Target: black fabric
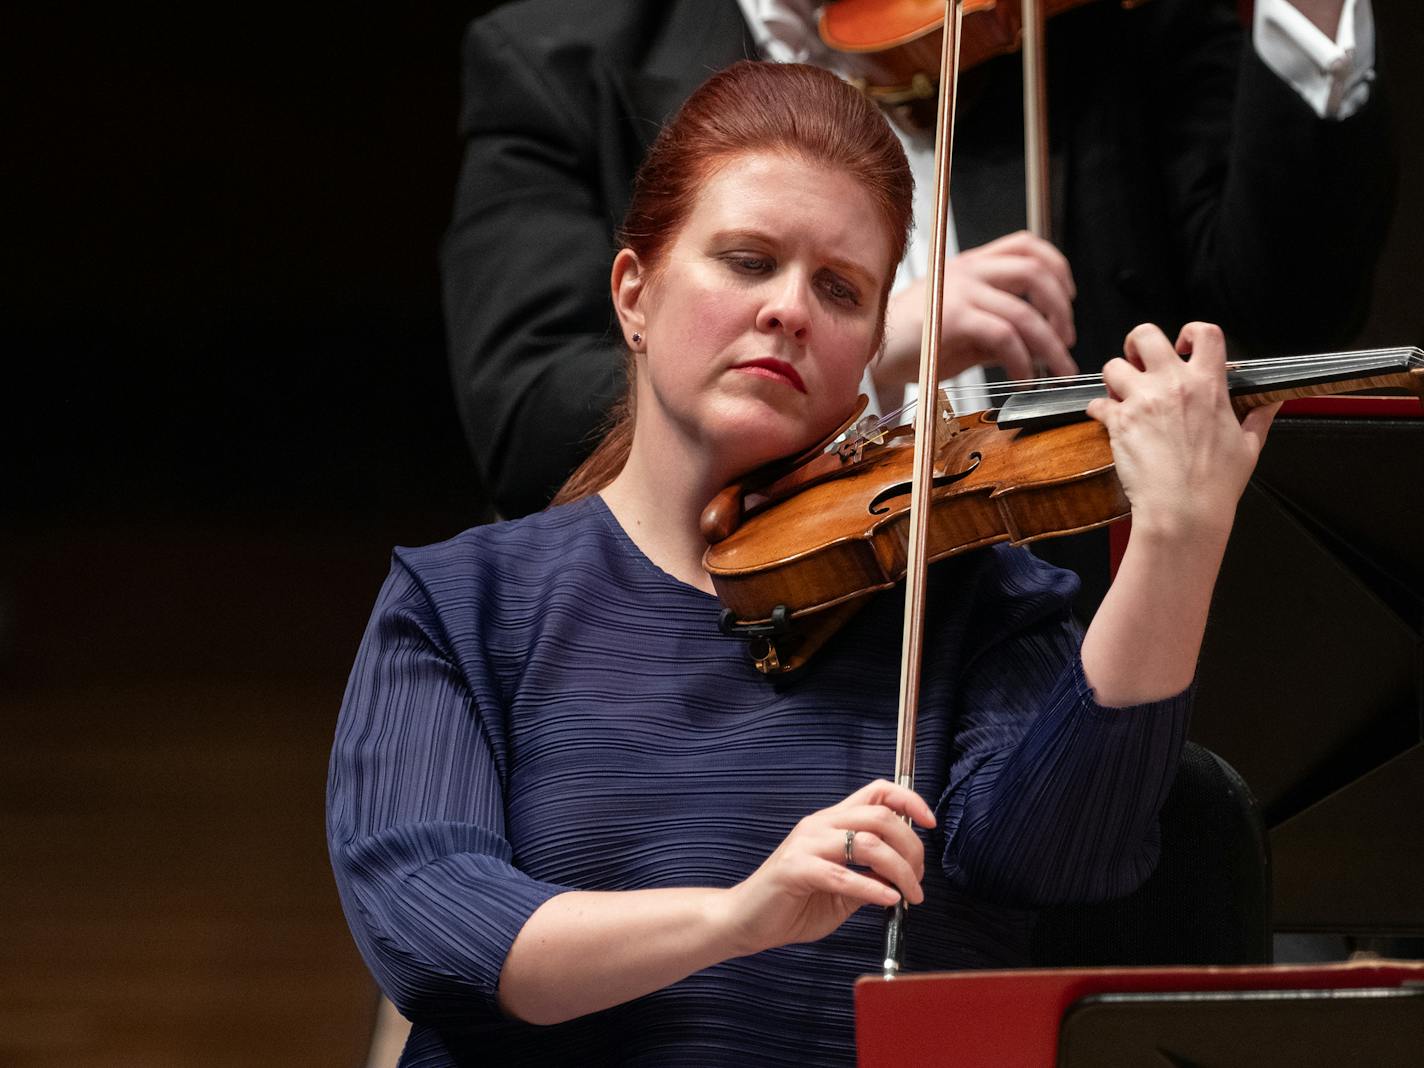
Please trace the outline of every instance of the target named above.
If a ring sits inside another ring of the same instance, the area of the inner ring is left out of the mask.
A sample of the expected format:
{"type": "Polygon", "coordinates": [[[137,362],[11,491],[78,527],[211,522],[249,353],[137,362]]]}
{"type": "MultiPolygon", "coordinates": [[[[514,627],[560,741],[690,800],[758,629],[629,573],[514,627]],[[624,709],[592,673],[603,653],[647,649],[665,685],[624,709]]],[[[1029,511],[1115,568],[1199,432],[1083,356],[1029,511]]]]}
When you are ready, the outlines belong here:
{"type": "Polygon", "coordinates": [[[1155,872],[1137,891],[1116,901],[1050,909],[1040,915],[1034,934],[1033,961],[1038,966],[1213,965],[1269,963],[1271,952],[1271,887],[1269,845],[1259,808],[1247,785],[1229,764],[1198,744],[1187,743],[1177,778],[1160,814],[1161,858],[1155,872]]]}
{"type": "Polygon", "coordinates": [[[466,145],[442,267],[451,370],[461,415],[476,463],[502,517],[513,517],[539,510],[587,452],[612,403],[623,392],[622,345],[614,333],[608,286],[615,230],[626,208],[637,166],[664,120],[712,71],[756,54],[738,9],[730,0],[637,0],[613,5],[597,0],[534,0],[504,7],[471,25],[465,40],[462,133],[466,145]]]}
{"type": "MultiPolygon", "coordinates": [[[[1071,260],[1079,289],[1076,357],[1087,371],[1119,352],[1124,332],[1143,320],[1174,330],[1190,318],[1217,321],[1251,350],[1321,349],[1349,335],[1364,315],[1374,260],[1389,213],[1392,171],[1379,84],[1365,108],[1345,122],[1319,121],[1297,94],[1262,65],[1241,30],[1232,0],[1154,0],[1129,11],[1110,3],[1084,6],[1050,21],[1048,49],[1058,242],[1071,260]]],[[[452,374],[469,443],[499,511],[509,517],[538,509],[588,449],[609,405],[622,389],[621,355],[607,294],[612,232],[626,205],[633,174],[657,127],[707,74],[754,51],[733,0],[529,0],[505,6],[471,25],[465,42],[464,161],[442,262],[452,374]]],[[[952,189],[961,242],[966,248],[1021,225],[1022,157],[1017,57],[1004,57],[977,71],[962,96],[952,189]]]]}

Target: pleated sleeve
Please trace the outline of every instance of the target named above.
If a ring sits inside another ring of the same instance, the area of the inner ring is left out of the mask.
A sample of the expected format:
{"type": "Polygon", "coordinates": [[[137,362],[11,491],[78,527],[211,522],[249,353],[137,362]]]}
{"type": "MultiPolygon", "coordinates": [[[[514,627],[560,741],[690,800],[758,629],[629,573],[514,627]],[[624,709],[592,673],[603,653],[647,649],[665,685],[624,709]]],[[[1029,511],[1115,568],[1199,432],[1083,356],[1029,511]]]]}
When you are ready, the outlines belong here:
{"type": "Polygon", "coordinates": [[[1019,552],[999,554],[1003,565],[985,580],[996,585],[994,621],[981,629],[987,637],[965,663],[949,777],[937,814],[946,837],[943,865],[949,879],[985,900],[1032,907],[1109,899],[1132,892],[1155,868],[1160,844],[1157,816],[1173,781],[1185,739],[1191,691],[1148,704],[1118,708],[1098,706],[1081,668],[1079,629],[1068,612],[1075,585],[1071,577],[1019,552]]]}
{"type": "Polygon", "coordinates": [[[480,706],[419,580],[397,559],[382,591],[350,677],[337,728],[329,772],[327,821],[329,849],[344,910],[359,948],[381,988],[407,1018],[428,1023],[470,1023],[499,1014],[495,1000],[501,968],[516,934],[535,909],[564,888],[530,879],[514,867],[506,830],[501,764],[484,717],[495,711],[480,706]]]}

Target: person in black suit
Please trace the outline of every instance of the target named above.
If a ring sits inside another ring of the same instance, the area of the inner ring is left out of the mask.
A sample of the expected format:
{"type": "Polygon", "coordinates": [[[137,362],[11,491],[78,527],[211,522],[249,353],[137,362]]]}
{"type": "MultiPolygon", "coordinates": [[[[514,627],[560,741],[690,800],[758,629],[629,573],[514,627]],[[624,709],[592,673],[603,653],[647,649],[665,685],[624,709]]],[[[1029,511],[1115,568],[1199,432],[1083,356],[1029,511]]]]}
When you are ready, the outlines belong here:
{"type": "MultiPolygon", "coordinates": [[[[1130,11],[1107,1],[1054,17],[1047,35],[1056,238],[1072,266],[1072,279],[1051,281],[1059,290],[1077,288],[1071,322],[1053,327],[1084,370],[1097,370],[1118,351],[1130,326],[1152,320],[1170,331],[1193,317],[1221,321],[1240,351],[1319,349],[1348,336],[1362,319],[1390,201],[1387,131],[1377,87],[1355,87],[1366,103],[1345,120],[1323,119],[1259,58],[1242,31],[1233,0],[1154,0],[1130,11]]],[[[742,12],[731,0],[528,0],[502,7],[471,24],[464,44],[464,159],[442,260],[452,376],[472,452],[497,511],[508,518],[540,509],[587,452],[622,388],[623,347],[613,333],[605,275],[635,168],[661,123],[708,73],[760,51],[742,12]]],[[[952,196],[961,247],[975,246],[1022,226],[1022,158],[1017,56],[970,71],[962,87],[952,196]]]]}

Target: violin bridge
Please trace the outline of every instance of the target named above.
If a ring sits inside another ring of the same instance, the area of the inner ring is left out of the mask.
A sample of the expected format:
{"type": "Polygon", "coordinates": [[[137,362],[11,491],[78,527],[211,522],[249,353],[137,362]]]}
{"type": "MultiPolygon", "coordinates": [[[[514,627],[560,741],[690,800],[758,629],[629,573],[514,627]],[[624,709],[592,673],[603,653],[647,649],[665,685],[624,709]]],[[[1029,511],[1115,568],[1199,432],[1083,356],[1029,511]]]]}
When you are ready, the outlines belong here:
{"type": "Polygon", "coordinates": [[[942,388],[936,392],[935,435],[935,453],[940,456],[947,447],[951,438],[958,433],[959,428],[955,411],[947,391],[942,388]]]}

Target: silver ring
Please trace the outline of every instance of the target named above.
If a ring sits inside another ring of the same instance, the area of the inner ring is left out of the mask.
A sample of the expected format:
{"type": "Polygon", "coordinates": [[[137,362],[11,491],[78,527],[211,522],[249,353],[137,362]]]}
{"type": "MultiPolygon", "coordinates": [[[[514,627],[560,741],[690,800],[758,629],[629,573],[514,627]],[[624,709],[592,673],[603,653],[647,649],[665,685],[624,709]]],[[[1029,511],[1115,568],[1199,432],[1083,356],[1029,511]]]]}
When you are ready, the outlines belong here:
{"type": "Polygon", "coordinates": [[[854,865],[854,843],[856,831],[851,829],[845,830],[844,851],[845,864],[848,866],[854,865]]]}

